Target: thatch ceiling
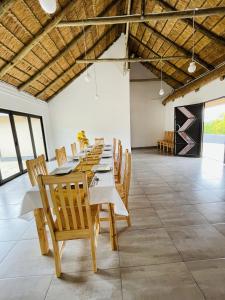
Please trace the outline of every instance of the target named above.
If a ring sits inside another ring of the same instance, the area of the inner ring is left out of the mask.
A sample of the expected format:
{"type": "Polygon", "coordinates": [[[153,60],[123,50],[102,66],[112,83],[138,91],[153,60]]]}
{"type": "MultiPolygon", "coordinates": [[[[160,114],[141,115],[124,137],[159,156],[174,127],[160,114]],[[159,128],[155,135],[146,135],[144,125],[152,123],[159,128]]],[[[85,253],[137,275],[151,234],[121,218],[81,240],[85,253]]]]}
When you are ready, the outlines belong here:
{"type": "MultiPolygon", "coordinates": [[[[85,70],[85,64],[76,64],[76,59],[85,57],[83,27],[54,27],[59,21],[83,20],[99,16],[114,16],[127,14],[128,0],[73,0],[59,0],[57,12],[52,16],[46,15],[39,5],[38,0],[1,0],[0,5],[0,79],[43,100],[48,101],[63,89],[85,70]]],[[[223,15],[205,17],[196,17],[195,52],[196,52],[197,70],[194,74],[189,74],[187,70],[191,55],[192,47],[192,19],[160,21],[154,21],[143,23],[130,23],[129,38],[128,42],[129,52],[137,57],[148,58],[159,56],[185,56],[185,58],[162,62],[164,80],[175,89],[179,88],[191,81],[208,70],[212,70],[221,63],[225,61],[225,19],[223,15]]],[[[225,0],[148,0],[144,1],[132,0],[130,14],[137,14],[146,13],[179,10],[183,10],[196,7],[210,7],[225,6],[225,0]]],[[[111,25],[89,26],[85,27],[87,52],[86,58],[98,58],[126,29],[126,24],[122,25],[111,25]]],[[[148,69],[158,76],[160,75],[160,62],[143,63],[148,69]]]]}

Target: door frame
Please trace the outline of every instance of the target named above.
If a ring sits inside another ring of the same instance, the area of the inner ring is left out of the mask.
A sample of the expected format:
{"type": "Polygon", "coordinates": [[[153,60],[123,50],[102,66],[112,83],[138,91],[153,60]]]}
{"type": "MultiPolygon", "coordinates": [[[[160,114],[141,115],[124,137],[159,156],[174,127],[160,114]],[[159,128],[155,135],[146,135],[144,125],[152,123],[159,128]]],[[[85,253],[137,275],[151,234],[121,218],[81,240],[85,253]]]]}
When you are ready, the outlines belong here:
{"type": "Polygon", "coordinates": [[[48,161],[47,145],[45,135],[43,120],[42,116],[21,112],[0,108],[0,113],[3,113],[8,114],[10,122],[13,137],[16,153],[19,166],[19,172],[3,180],[0,169],[0,186],[11,180],[16,178],[17,177],[26,173],[28,171],[23,169],[22,161],[22,157],[21,157],[19,145],[16,130],[16,128],[13,116],[14,115],[27,117],[29,130],[30,134],[31,140],[34,156],[35,158],[37,157],[34,138],[32,126],[31,122],[31,118],[36,118],[40,120],[42,134],[44,146],[46,160],[48,161]]]}

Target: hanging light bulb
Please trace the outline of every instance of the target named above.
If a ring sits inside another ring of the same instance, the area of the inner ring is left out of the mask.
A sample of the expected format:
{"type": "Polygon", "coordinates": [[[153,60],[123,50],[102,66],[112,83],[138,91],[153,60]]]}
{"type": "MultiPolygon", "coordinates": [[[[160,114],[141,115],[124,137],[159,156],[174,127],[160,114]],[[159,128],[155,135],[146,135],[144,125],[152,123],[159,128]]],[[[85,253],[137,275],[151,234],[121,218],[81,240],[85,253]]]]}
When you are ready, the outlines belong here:
{"type": "Polygon", "coordinates": [[[99,100],[99,95],[97,94],[96,93],[95,98],[96,101],[99,100]]]}
{"type": "Polygon", "coordinates": [[[191,61],[188,68],[188,72],[190,73],[194,73],[196,70],[196,65],[195,61],[191,61]]]}
{"type": "Polygon", "coordinates": [[[55,13],[57,7],[56,0],[39,0],[39,2],[42,8],[46,13],[51,14],[55,13]]]}
{"type": "Polygon", "coordinates": [[[161,88],[159,92],[159,95],[161,96],[165,95],[163,94],[165,93],[163,88],[161,88]]]}
{"type": "Polygon", "coordinates": [[[161,69],[160,76],[161,74],[160,79],[160,88],[159,95],[162,96],[163,96],[165,92],[164,91],[163,87],[162,86],[162,59],[160,60],[161,64],[161,69]]]}
{"type": "MultiPolygon", "coordinates": [[[[195,45],[194,36],[195,29],[194,24],[194,16],[193,19],[193,28],[192,39],[193,43],[192,50],[192,60],[189,65],[188,70],[189,73],[194,73],[196,71],[196,67],[197,67],[195,62],[194,59],[194,49],[195,45]]],[[[195,14],[195,11],[194,12],[195,14]]]]}
{"type": "Polygon", "coordinates": [[[84,80],[88,83],[89,83],[91,79],[91,77],[89,73],[87,71],[84,78],[84,80]]]}

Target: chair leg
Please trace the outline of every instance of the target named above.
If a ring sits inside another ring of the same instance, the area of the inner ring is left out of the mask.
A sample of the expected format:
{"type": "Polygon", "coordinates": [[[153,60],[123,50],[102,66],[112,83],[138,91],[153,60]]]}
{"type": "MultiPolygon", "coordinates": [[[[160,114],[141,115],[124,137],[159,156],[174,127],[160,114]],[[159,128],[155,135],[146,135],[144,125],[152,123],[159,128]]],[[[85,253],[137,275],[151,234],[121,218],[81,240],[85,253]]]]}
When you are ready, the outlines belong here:
{"type": "Polygon", "coordinates": [[[127,217],[127,222],[129,228],[131,225],[130,213],[128,212],[129,213],[127,217]]]}
{"type": "Polygon", "coordinates": [[[96,255],[96,251],[95,240],[94,236],[91,236],[90,240],[91,242],[91,253],[92,257],[93,271],[94,272],[96,273],[97,272],[97,268],[96,255]]]}
{"type": "Polygon", "coordinates": [[[54,240],[52,240],[53,246],[54,255],[55,265],[56,276],[59,277],[61,276],[61,258],[58,242],[54,240]]]}

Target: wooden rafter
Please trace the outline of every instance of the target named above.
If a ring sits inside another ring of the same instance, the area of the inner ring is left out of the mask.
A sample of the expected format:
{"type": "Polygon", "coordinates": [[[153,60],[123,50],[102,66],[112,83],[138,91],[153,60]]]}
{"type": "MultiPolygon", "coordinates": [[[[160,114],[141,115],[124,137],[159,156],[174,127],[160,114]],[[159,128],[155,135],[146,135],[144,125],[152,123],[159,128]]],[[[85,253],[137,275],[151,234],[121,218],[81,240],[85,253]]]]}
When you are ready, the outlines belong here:
{"type": "MultiPolygon", "coordinates": [[[[73,70],[77,63],[76,61],[75,63],[70,66],[67,70],[64,70],[63,74],[59,76],[54,80],[39,93],[36,96],[39,98],[41,98],[43,94],[44,94],[46,90],[51,89],[57,81],[63,79],[63,77],[71,71],[73,70]]],[[[91,48],[87,50],[86,55],[88,56],[103,40],[112,30],[113,28],[113,26],[111,26],[97,41],[93,44],[91,48]]],[[[81,60],[85,58],[85,54],[83,54],[77,59],[81,59],[81,60]]],[[[84,60],[83,63],[85,63],[84,60]]]]}
{"type": "MultiPolygon", "coordinates": [[[[53,67],[57,60],[64,57],[64,56],[76,46],[80,38],[83,37],[83,32],[80,32],[65,48],[54,57],[41,69],[35,74],[32,76],[24,83],[20,86],[19,87],[20,90],[24,90],[31,84],[41,76],[42,76],[44,72],[46,72],[49,68],[53,67]]],[[[117,0],[113,0],[104,10],[104,11],[99,14],[99,16],[103,16],[104,15],[111,10],[114,6],[118,4],[118,2],[117,0]]],[[[91,30],[92,30],[92,26],[88,26],[85,30],[86,34],[91,30]]]]}
{"type": "MultiPolygon", "coordinates": [[[[190,58],[192,57],[192,53],[188,50],[182,46],[181,46],[167,37],[163,35],[163,34],[159,32],[154,28],[148,24],[146,23],[142,24],[156,36],[160,39],[169,44],[175,48],[180,52],[184,54],[188,57],[190,58]]],[[[213,66],[202,59],[195,53],[194,56],[195,61],[203,67],[207,69],[208,70],[213,70],[214,68],[214,66],[213,66]]]]}
{"type": "MultiPolygon", "coordinates": [[[[134,35],[130,34],[130,38],[132,39],[143,46],[145,48],[153,54],[159,57],[161,56],[153,50],[146,44],[145,44],[136,37],[134,35]]],[[[179,68],[174,64],[173,64],[168,61],[167,60],[167,64],[174,69],[179,72],[184,74],[184,75],[190,79],[193,79],[194,77],[184,71],[180,68],[179,68]]],[[[188,57],[184,57],[182,58],[186,58],[188,57]]]]}
{"type": "Polygon", "coordinates": [[[85,20],[67,21],[60,22],[57,26],[62,27],[73,26],[71,27],[80,26],[98,25],[115,24],[124,24],[128,22],[138,23],[161,20],[165,20],[180,19],[191,18],[194,16],[198,17],[199,16],[203,17],[215,15],[225,15],[225,7],[214,7],[212,8],[207,8],[193,9],[181,11],[177,11],[157,13],[146,14],[145,16],[137,15],[114,16],[110,17],[94,18],[90,18],[85,20]]]}
{"type": "Polygon", "coordinates": [[[10,62],[1,68],[0,73],[0,77],[2,77],[8,72],[20,61],[31,51],[31,49],[39,43],[43,37],[47,35],[62,19],[71,9],[74,5],[74,1],[69,1],[69,2],[64,9],[57,14],[54,18],[50,20],[46,26],[39,31],[29,43],[29,44],[22,48],[13,58],[10,62]]]}
{"type": "MultiPolygon", "coordinates": [[[[207,29],[202,25],[201,25],[196,20],[194,25],[196,30],[197,30],[210,39],[223,46],[225,46],[225,38],[221,36],[219,36],[215,33],[207,29]]],[[[163,0],[157,0],[157,3],[159,3],[159,5],[169,11],[177,11],[176,8],[175,8],[165,1],[163,0]]],[[[192,21],[189,19],[182,19],[182,23],[183,22],[187,25],[188,25],[192,27],[193,25],[192,21]]]]}
{"type": "Polygon", "coordinates": [[[184,86],[176,90],[163,101],[164,106],[167,103],[185,95],[191,92],[199,89],[203,86],[216,79],[220,77],[225,75],[225,63],[224,63],[215,69],[211,71],[207,72],[201,76],[192,81],[184,86]]]}
{"type": "MultiPolygon", "coordinates": [[[[172,84],[173,89],[175,87],[181,87],[183,85],[182,82],[181,82],[174,78],[170,76],[166,73],[162,71],[163,82],[164,80],[171,86],[171,84],[166,81],[171,81],[175,84],[173,86],[172,84]]],[[[160,73],[161,71],[153,65],[151,63],[147,62],[143,62],[142,65],[144,66],[157,76],[159,79],[160,77],[160,73]]]]}
{"type": "MultiPolygon", "coordinates": [[[[47,101],[51,101],[50,100],[61,92],[76,79],[84,72],[86,71],[86,68],[84,68],[77,74],[76,75],[76,76],[68,81],[66,84],[50,97],[47,100],[47,101]]],[[[99,55],[97,56],[100,57],[106,50],[107,52],[108,48],[112,45],[108,45],[106,49],[103,49],[99,55]]],[[[116,38],[111,42],[115,42],[118,37],[114,37],[116,38]]],[[[87,66],[88,67],[92,66],[91,65],[91,64],[87,66]]]]}
{"type": "Polygon", "coordinates": [[[2,2],[1,0],[0,7],[0,19],[4,13],[6,13],[11,6],[13,4],[14,0],[3,0],[2,2]]]}

